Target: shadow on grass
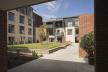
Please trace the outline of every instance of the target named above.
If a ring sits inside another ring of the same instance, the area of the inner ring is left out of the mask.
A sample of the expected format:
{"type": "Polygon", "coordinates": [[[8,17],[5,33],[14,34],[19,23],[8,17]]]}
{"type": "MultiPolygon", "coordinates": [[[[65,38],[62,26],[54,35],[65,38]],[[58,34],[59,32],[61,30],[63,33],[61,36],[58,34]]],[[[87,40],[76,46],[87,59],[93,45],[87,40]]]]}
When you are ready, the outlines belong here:
{"type": "Polygon", "coordinates": [[[12,68],[20,65],[28,62],[38,58],[38,55],[36,58],[36,53],[34,57],[33,55],[29,48],[23,46],[22,48],[21,45],[19,49],[19,47],[17,48],[8,48],[8,69],[11,69],[12,68]],[[31,53],[31,55],[27,54],[30,53],[31,53]]]}

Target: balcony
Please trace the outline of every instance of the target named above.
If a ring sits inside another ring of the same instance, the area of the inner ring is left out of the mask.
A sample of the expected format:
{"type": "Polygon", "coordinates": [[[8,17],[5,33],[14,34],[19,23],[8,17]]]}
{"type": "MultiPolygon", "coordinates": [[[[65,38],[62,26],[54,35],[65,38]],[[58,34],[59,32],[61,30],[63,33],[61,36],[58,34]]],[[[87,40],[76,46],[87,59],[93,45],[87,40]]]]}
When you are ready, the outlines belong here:
{"type": "Polygon", "coordinates": [[[62,32],[58,32],[60,33],[56,33],[56,36],[64,36],[64,33],[62,32]]]}
{"type": "Polygon", "coordinates": [[[50,28],[53,28],[53,25],[51,24],[46,27],[50,28]]]}

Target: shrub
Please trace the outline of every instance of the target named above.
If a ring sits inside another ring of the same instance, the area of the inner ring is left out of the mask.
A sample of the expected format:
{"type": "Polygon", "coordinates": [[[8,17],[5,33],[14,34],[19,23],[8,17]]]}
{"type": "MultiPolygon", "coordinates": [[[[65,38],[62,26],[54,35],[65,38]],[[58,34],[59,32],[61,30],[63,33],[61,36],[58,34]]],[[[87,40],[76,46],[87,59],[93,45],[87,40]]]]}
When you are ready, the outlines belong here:
{"type": "Polygon", "coordinates": [[[34,51],[32,51],[32,56],[37,59],[38,58],[38,54],[34,51]]]}
{"type": "Polygon", "coordinates": [[[87,34],[81,38],[81,43],[80,44],[81,48],[83,48],[88,54],[88,56],[91,56],[89,57],[94,56],[95,46],[94,40],[94,36],[93,32],[91,32],[87,34]]]}

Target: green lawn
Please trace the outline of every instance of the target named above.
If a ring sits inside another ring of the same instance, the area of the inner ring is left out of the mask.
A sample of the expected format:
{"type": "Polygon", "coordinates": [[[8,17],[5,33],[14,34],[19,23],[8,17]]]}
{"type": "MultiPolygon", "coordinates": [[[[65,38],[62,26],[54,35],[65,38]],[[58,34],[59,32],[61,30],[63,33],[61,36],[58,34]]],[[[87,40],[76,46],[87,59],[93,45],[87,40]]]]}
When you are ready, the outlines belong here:
{"type": "Polygon", "coordinates": [[[30,44],[25,44],[13,45],[8,45],[8,48],[38,48],[36,49],[46,48],[50,49],[53,48],[61,46],[60,45],[60,43],[47,43],[49,44],[45,43],[34,43],[30,44]]]}

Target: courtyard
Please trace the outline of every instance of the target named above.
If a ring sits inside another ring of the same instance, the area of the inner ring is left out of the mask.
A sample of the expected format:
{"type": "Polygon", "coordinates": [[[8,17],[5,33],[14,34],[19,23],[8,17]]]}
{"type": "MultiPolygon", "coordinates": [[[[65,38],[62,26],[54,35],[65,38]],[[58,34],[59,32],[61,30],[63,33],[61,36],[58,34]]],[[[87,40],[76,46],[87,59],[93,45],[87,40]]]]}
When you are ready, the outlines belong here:
{"type": "Polygon", "coordinates": [[[19,66],[8,70],[8,72],[94,72],[94,66],[88,64],[86,59],[79,58],[78,55],[78,51],[79,47],[78,49],[79,44],[77,44],[79,43],[68,46],[64,49],[59,50],[55,52],[44,56],[39,58],[39,59],[34,60],[19,66]]]}

